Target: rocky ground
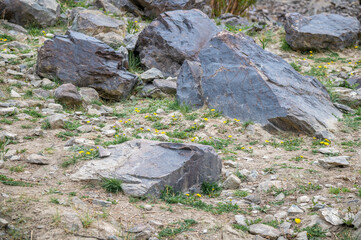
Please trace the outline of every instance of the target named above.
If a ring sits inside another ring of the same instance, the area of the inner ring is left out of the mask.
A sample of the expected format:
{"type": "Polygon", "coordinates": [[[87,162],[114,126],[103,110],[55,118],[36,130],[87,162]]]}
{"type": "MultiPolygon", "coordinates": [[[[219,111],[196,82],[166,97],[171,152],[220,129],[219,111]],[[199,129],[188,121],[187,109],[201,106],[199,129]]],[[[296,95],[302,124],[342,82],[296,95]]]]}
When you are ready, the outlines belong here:
{"type": "MultiPolygon", "coordinates": [[[[360,130],[361,124],[360,93],[344,81],[361,75],[361,48],[356,45],[339,51],[292,51],[285,42],[284,28],[271,23],[255,32],[247,32],[259,45],[283,58],[302,74],[315,76],[328,88],[332,100],[353,106],[354,110],[347,108],[343,118],[339,119],[337,128],[328,139],[298,134],[286,133],[270,134],[256,124],[226,117],[213,109],[192,110],[176,103],[174,96],[169,95],[154,99],[141,97],[141,87],[137,88],[128,99],[119,102],[93,98],[85,104],[74,108],[59,104],[54,98],[54,91],[61,83],[45,79],[39,80],[35,74],[37,50],[49,38],[66,32],[66,25],[48,28],[30,28],[25,31],[18,26],[2,22],[1,26],[0,97],[0,155],[4,155],[4,161],[0,161],[0,239],[271,239],[361,239],[361,164],[360,160],[361,142],[360,130]],[[213,146],[222,160],[222,174],[219,182],[201,190],[173,195],[168,191],[160,198],[150,197],[136,198],[120,193],[110,193],[102,181],[72,181],[69,177],[88,161],[100,158],[107,146],[138,138],[170,142],[198,143],[213,146]]],[[[141,29],[149,23],[132,17],[130,21],[141,29]]],[[[219,25],[228,30],[239,34],[248,30],[219,25]]],[[[133,68],[133,73],[139,75],[143,72],[133,68]]]]}

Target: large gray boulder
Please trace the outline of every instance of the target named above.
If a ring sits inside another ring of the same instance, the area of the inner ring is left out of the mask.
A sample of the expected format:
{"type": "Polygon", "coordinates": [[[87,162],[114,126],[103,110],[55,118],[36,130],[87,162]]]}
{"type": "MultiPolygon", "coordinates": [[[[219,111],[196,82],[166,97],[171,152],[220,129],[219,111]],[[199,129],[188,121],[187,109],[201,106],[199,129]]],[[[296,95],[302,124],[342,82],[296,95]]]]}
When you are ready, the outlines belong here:
{"type": "Polygon", "coordinates": [[[208,18],[205,14],[198,10],[184,10],[166,12],[162,14],[142,31],[139,36],[136,46],[136,52],[138,52],[141,59],[141,63],[148,68],[156,68],[162,71],[166,76],[176,76],[185,59],[195,59],[201,49],[219,30],[212,20],[208,18]]]}
{"type": "Polygon", "coordinates": [[[166,185],[171,186],[177,191],[185,191],[192,187],[199,187],[200,184],[205,181],[211,182],[219,180],[222,164],[220,159],[213,148],[209,146],[194,144],[163,143],[154,141],[144,140],[134,140],[117,145],[110,149],[111,156],[100,160],[89,161],[71,176],[71,180],[95,180],[103,177],[119,179],[123,181],[122,187],[125,194],[133,196],[144,196],[148,194],[155,195],[159,195],[166,185]]]}
{"type": "Polygon", "coordinates": [[[71,83],[67,83],[60,86],[56,89],[55,90],[54,94],[55,100],[56,100],[60,103],[70,106],[80,105],[82,102],[82,97],[75,86],[71,83]]]}
{"type": "Polygon", "coordinates": [[[180,103],[189,105],[196,108],[200,108],[204,105],[222,112],[227,116],[245,121],[253,121],[261,124],[271,131],[276,130],[303,132],[311,134],[329,128],[334,128],[338,118],[343,115],[334,107],[325,88],[317,79],[305,77],[294,70],[288,63],[278,56],[264,50],[256,44],[254,40],[242,34],[237,35],[224,31],[212,38],[209,42],[200,52],[198,61],[186,61],[183,65],[177,81],[177,99],[180,103]]]}
{"type": "Polygon", "coordinates": [[[5,18],[12,22],[16,23],[23,26],[34,24],[40,25],[44,27],[47,26],[51,26],[55,24],[60,15],[60,7],[56,0],[3,0],[0,4],[0,10],[1,16],[5,16],[5,18]]]}
{"type": "Polygon", "coordinates": [[[286,33],[286,40],[293,50],[299,50],[326,49],[342,49],[346,47],[354,45],[357,41],[360,30],[360,22],[355,17],[346,17],[335,14],[320,14],[312,16],[303,16],[298,13],[291,13],[286,15],[285,29],[286,33]]]}
{"type": "Polygon", "coordinates": [[[126,24],[122,21],[108,16],[97,10],[83,10],[79,9],[81,10],[76,11],[71,29],[75,31],[84,33],[88,35],[94,36],[101,33],[115,32],[116,33],[122,34],[125,32],[126,24]]]}
{"type": "Polygon", "coordinates": [[[137,77],[126,71],[124,67],[127,63],[123,55],[102,42],[92,37],[73,31],[68,31],[66,36],[56,36],[52,39],[45,42],[38,52],[37,67],[37,74],[50,79],[57,78],[65,83],[71,83],[79,87],[90,87],[96,89],[102,98],[111,99],[119,99],[126,98],[133,88],[137,81],[137,77]]]}

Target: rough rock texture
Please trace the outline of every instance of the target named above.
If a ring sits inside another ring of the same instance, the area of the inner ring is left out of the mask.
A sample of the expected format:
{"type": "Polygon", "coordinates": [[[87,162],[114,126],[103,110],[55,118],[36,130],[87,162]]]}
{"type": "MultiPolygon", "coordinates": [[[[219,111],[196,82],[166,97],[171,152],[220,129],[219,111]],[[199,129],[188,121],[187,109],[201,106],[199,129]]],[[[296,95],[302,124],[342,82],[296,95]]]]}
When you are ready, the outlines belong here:
{"type": "Polygon", "coordinates": [[[111,177],[123,180],[122,186],[125,194],[135,196],[143,196],[149,194],[159,195],[160,191],[163,190],[165,185],[171,186],[177,191],[184,191],[205,181],[214,181],[218,180],[221,172],[221,161],[212,147],[196,144],[163,143],[145,140],[134,140],[119,145],[115,145],[113,149],[109,149],[111,156],[100,160],[96,160],[88,162],[70,177],[74,180],[85,180],[98,179],[102,177],[111,177]]]}
{"type": "Polygon", "coordinates": [[[114,32],[118,33],[122,33],[125,29],[126,26],[124,22],[105,15],[101,12],[96,10],[84,10],[76,12],[71,30],[84,33],[88,35],[94,36],[100,33],[114,32]]]}
{"type": "Polygon", "coordinates": [[[70,83],[68,83],[62,85],[56,89],[54,94],[55,98],[57,101],[66,105],[80,105],[82,101],[82,97],[78,91],[77,90],[76,86],[70,83]]]}
{"type": "Polygon", "coordinates": [[[325,159],[321,159],[318,161],[320,165],[326,168],[342,167],[346,167],[350,165],[349,161],[346,161],[351,157],[347,156],[337,156],[333,157],[329,157],[325,159]]]}
{"type": "Polygon", "coordinates": [[[293,50],[299,50],[326,49],[342,49],[346,47],[354,45],[357,41],[360,30],[360,22],[355,18],[342,16],[335,14],[321,14],[307,17],[297,13],[291,13],[286,15],[285,29],[286,33],[286,40],[293,50]]]}
{"type": "Polygon", "coordinates": [[[68,31],[66,36],[57,36],[52,39],[45,42],[44,46],[39,49],[37,63],[37,71],[38,75],[49,78],[57,78],[66,83],[71,83],[79,87],[91,87],[97,90],[101,97],[109,99],[119,99],[126,98],[133,88],[137,81],[136,76],[124,70],[124,58],[122,54],[114,50],[102,42],[92,37],[76,32],[68,31]]]}
{"type": "Polygon", "coordinates": [[[281,232],[273,227],[263,224],[254,224],[249,227],[249,232],[252,234],[259,235],[266,238],[271,239],[277,239],[281,234],[281,232]]]}
{"type": "Polygon", "coordinates": [[[6,19],[12,22],[19,24],[23,26],[33,24],[37,24],[43,26],[51,26],[55,24],[57,20],[60,15],[60,7],[56,0],[3,0],[0,4],[0,11],[2,16],[4,15],[6,19]]]}
{"type": "Polygon", "coordinates": [[[185,59],[195,59],[197,55],[204,45],[219,31],[216,25],[205,14],[198,10],[180,10],[163,13],[142,31],[138,39],[135,50],[139,53],[141,59],[141,63],[148,68],[156,68],[162,71],[167,76],[176,76],[185,59]]]}
{"type": "Polygon", "coordinates": [[[186,61],[183,65],[177,81],[177,101],[198,108],[206,104],[210,108],[220,111],[227,116],[244,121],[251,120],[261,124],[271,131],[276,130],[303,132],[310,134],[326,128],[334,128],[337,121],[337,117],[341,117],[341,113],[334,107],[323,85],[315,79],[302,76],[292,68],[289,64],[279,57],[262,49],[250,38],[244,35],[236,35],[223,31],[216,36],[199,52],[199,62],[186,61]]]}

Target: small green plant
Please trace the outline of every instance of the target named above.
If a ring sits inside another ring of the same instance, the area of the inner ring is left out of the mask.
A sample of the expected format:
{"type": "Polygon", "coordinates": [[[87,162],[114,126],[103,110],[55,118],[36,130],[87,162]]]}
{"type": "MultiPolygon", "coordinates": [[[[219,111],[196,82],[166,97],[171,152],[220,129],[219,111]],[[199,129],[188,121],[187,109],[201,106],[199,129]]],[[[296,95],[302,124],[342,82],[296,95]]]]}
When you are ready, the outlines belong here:
{"type": "Polygon", "coordinates": [[[297,64],[294,62],[293,61],[290,65],[298,72],[301,72],[301,66],[297,64]]]}
{"type": "Polygon", "coordinates": [[[336,195],[340,194],[341,191],[340,188],[336,188],[332,187],[329,189],[329,193],[331,194],[335,194],[336,195]]]}
{"type": "Polygon", "coordinates": [[[139,22],[135,21],[128,20],[127,23],[128,23],[127,26],[126,31],[127,29],[127,33],[131,34],[135,34],[135,33],[139,32],[139,28],[138,23],[139,22]]]}
{"type": "Polygon", "coordinates": [[[326,231],[324,231],[320,225],[316,224],[315,225],[307,227],[302,229],[302,231],[307,231],[307,235],[309,240],[318,240],[326,237],[326,231]]]}
{"type": "Polygon", "coordinates": [[[0,139],[0,160],[2,160],[3,161],[5,156],[9,149],[8,147],[7,149],[7,144],[8,146],[11,142],[11,140],[9,138],[5,137],[4,140],[0,139]]]}
{"type": "Polygon", "coordinates": [[[222,189],[221,188],[216,182],[203,182],[201,186],[201,190],[202,194],[206,195],[210,197],[217,197],[219,196],[222,189]]]}
{"type": "Polygon", "coordinates": [[[56,213],[53,215],[53,219],[52,220],[54,221],[52,221],[54,225],[54,226],[58,227],[61,222],[61,216],[58,210],[59,209],[56,209],[56,213]]]}
{"type": "Polygon", "coordinates": [[[108,192],[114,193],[118,193],[122,191],[122,181],[118,179],[112,178],[102,178],[102,181],[101,186],[108,192]]]}
{"type": "Polygon", "coordinates": [[[264,173],[267,174],[276,174],[276,169],[275,169],[272,167],[268,168],[263,169],[264,173]]]}
{"type": "Polygon", "coordinates": [[[141,67],[141,62],[139,56],[134,53],[133,51],[129,51],[128,56],[129,72],[134,73],[142,73],[143,71],[143,69],[141,67]]]}
{"type": "Polygon", "coordinates": [[[80,220],[84,228],[89,228],[90,226],[95,220],[88,212],[84,215],[80,216],[80,220]]]}
{"type": "Polygon", "coordinates": [[[194,220],[192,219],[185,219],[185,220],[178,222],[170,224],[171,227],[168,226],[160,231],[159,234],[159,236],[160,238],[165,237],[172,237],[180,233],[191,230],[190,228],[193,224],[194,225],[198,223],[194,220]]]}
{"type": "Polygon", "coordinates": [[[50,202],[56,204],[60,204],[60,203],[59,199],[55,198],[56,197],[51,197],[50,200],[50,202]]]}
{"type": "Polygon", "coordinates": [[[0,182],[5,185],[14,186],[31,187],[33,186],[33,184],[21,181],[15,181],[15,180],[4,175],[0,174],[0,182]]]}
{"type": "Polygon", "coordinates": [[[234,196],[239,197],[243,197],[241,198],[248,196],[248,192],[247,191],[237,190],[234,192],[234,196]]]}
{"type": "Polygon", "coordinates": [[[91,160],[95,159],[99,156],[99,152],[97,149],[93,149],[88,147],[79,147],[81,148],[72,149],[79,152],[75,154],[70,158],[62,163],[61,166],[64,167],[64,168],[75,164],[81,160],[91,160]]]}
{"type": "Polygon", "coordinates": [[[292,51],[291,47],[290,46],[287,42],[285,38],[283,38],[281,44],[281,49],[285,51],[292,51]]]}
{"type": "Polygon", "coordinates": [[[244,14],[247,9],[256,3],[256,0],[227,0],[223,1],[219,0],[214,0],[216,1],[212,1],[210,5],[212,9],[213,16],[216,17],[220,16],[222,14],[226,13],[230,13],[233,15],[240,15],[244,14]]]}
{"type": "Polygon", "coordinates": [[[129,139],[129,138],[123,135],[116,135],[115,138],[115,140],[111,141],[107,141],[103,143],[103,146],[107,147],[107,146],[119,144],[123,143],[130,140],[129,139]]]}
{"type": "Polygon", "coordinates": [[[48,119],[45,119],[42,124],[41,127],[42,129],[47,130],[45,129],[50,129],[51,127],[50,123],[48,119]]]}
{"type": "Polygon", "coordinates": [[[249,232],[249,227],[247,226],[240,225],[236,224],[232,224],[232,227],[238,230],[240,230],[244,232],[249,232]]]}
{"type": "Polygon", "coordinates": [[[20,172],[24,172],[25,165],[19,165],[15,166],[10,167],[10,169],[8,169],[12,172],[16,172],[19,173],[20,172]]]}

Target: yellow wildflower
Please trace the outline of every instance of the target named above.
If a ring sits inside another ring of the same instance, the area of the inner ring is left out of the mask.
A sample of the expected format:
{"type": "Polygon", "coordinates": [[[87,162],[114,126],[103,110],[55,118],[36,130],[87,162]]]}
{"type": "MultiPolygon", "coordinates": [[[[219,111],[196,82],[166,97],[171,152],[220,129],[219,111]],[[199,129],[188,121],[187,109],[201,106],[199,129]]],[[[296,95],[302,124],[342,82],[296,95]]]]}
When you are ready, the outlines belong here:
{"type": "Polygon", "coordinates": [[[265,140],[266,143],[270,142],[268,141],[270,140],[265,140]]]}
{"type": "Polygon", "coordinates": [[[205,121],[208,121],[208,118],[204,118],[205,121]]]}
{"type": "Polygon", "coordinates": [[[188,192],[187,194],[184,195],[189,196],[188,192]]]}
{"type": "Polygon", "coordinates": [[[314,52],[310,51],[310,55],[311,54],[314,52]]]}
{"type": "Polygon", "coordinates": [[[90,123],[90,121],[87,121],[87,123],[90,123]]]}
{"type": "Polygon", "coordinates": [[[195,194],[197,195],[195,196],[202,197],[201,194],[197,193],[199,194],[195,194]]]}
{"type": "Polygon", "coordinates": [[[124,121],[120,120],[118,121],[121,123],[124,121]]]}
{"type": "Polygon", "coordinates": [[[153,115],[157,115],[157,113],[153,113],[153,115]]]}
{"type": "Polygon", "coordinates": [[[79,155],[80,154],[84,153],[84,151],[79,151],[79,155]]]}
{"type": "Polygon", "coordinates": [[[215,109],[211,109],[211,111],[215,111],[215,109]]]}
{"type": "Polygon", "coordinates": [[[227,121],[222,122],[225,123],[227,123],[227,121]]]}
{"type": "Polygon", "coordinates": [[[90,155],[90,152],[86,152],[86,155],[90,155]]]}
{"type": "Polygon", "coordinates": [[[357,47],[359,46],[355,46],[355,49],[359,48],[357,47]]]}
{"type": "Polygon", "coordinates": [[[301,154],[300,158],[304,158],[301,154]]]}
{"type": "Polygon", "coordinates": [[[232,135],[227,136],[230,138],[232,138],[232,135]]]}
{"type": "Polygon", "coordinates": [[[94,151],[94,149],[90,149],[90,151],[94,151]]]}
{"type": "Polygon", "coordinates": [[[241,147],[242,150],[246,148],[245,147],[241,147]]]}
{"type": "Polygon", "coordinates": [[[330,144],[328,142],[324,142],[324,145],[328,146],[330,144]]]}
{"type": "Polygon", "coordinates": [[[165,134],[167,132],[162,131],[164,132],[161,132],[161,134],[165,134]]]}
{"type": "Polygon", "coordinates": [[[301,219],[297,218],[295,220],[296,224],[297,224],[301,223],[301,219]]]}

